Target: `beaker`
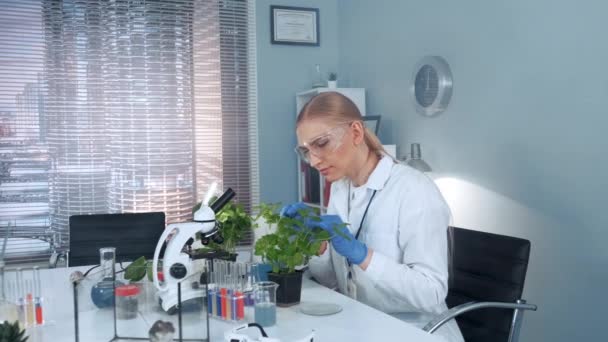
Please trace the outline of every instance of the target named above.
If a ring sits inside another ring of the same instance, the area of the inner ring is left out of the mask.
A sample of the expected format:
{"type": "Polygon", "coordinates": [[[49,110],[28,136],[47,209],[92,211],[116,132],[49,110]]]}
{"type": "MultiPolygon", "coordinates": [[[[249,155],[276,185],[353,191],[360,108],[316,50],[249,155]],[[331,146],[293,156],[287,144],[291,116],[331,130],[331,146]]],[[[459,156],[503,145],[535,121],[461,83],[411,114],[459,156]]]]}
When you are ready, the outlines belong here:
{"type": "Polygon", "coordinates": [[[254,298],[255,302],[254,307],[254,312],[255,322],[262,326],[267,327],[274,325],[276,322],[276,291],[279,285],[270,281],[262,281],[254,284],[254,298]]]}

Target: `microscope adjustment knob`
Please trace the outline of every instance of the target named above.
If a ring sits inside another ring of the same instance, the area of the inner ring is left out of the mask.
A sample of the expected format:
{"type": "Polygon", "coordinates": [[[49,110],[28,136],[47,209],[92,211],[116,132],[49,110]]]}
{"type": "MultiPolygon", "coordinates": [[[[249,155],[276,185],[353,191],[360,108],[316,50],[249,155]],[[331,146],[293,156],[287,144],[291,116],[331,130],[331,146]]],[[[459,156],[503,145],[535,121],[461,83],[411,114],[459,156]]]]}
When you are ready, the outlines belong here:
{"type": "Polygon", "coordinates": [[[170,274],[173,278],[177,279],[181,279],[185,277],[187,274],[187,270],[186,266],[180,263],[174,263],[170,268],[170,274]]]}

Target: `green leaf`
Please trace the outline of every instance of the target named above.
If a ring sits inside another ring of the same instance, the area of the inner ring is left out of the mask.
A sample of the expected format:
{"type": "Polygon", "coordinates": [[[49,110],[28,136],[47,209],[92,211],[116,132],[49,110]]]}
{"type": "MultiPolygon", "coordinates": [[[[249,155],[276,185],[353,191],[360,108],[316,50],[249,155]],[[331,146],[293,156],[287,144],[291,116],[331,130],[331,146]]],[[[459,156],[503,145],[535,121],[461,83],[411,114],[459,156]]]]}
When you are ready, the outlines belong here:
{"type": "Polygon", "coordinates": [[[316,240],[329,240],[331,237],[330,233],[324,230],[319,229],[321,230],[317,232],[315,232],[315,236],[316,240]]]}
{"type": "Polygon", "coordinates": [[[241,204],[229,203],[216,215],[216,219],[221,225],[220,230],[224,239],[224,244],[210,244],[209,246],[215,250],[220,251],[224,251],[230,253],[234,253],[238,242],[244,237],[246,232],[250,231],[254,226],[254,219],[246,212],[241,204]]]}
{"type": "Polygon", "coordinates": [[[131,282],[135,282],[139,281],[145,277],[146,273],[146,259],[142,256],[131,263],[125,270],[124,278],[131,282]]]}

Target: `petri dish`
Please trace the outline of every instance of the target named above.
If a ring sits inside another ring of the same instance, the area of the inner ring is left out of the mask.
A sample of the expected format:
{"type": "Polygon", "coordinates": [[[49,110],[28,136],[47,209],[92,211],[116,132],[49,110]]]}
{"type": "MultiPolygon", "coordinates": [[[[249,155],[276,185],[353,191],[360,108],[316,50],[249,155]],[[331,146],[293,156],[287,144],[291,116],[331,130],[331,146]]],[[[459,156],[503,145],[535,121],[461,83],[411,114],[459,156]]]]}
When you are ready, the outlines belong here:
{"type": "Polygon", "coordinates": [[[316,316],[321,316],[330,315],[338,313],[342,311],[342,307],[340,305],[332,303],[314,302],[301,302],[300,305],[300,311],[304,314],[316,316]]]}

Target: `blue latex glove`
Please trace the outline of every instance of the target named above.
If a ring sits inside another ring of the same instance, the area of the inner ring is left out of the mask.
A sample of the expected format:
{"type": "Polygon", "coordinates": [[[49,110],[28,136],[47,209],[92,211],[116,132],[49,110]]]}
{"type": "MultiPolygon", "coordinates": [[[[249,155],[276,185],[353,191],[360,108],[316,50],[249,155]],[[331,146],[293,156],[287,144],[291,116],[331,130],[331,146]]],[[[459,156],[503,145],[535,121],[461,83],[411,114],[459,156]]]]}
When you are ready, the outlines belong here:
{"type": "Polygon", "coordinates": [[[311,208],[303,203],[301,202],[296,202],[298,203],[293,203],[285,206],[281,209],[280,214],[281,217],[295,218],[300,216],[298,212],[298,211],[303,210],[311,210],[311,208]]]}
{"type": "MultiPolygon", "coordinates": [[[[281,217],[285,217],[295,219],[301,220],[301,216],[299,212],[302,211],[311,211],[312,208],[301,202],[296,202],[298,203],[293,203],[285,206],[281,209],[280,214],[281,217]]],[[[305,228],[312,229],[312,228],[308,223],[309,219],[304,222],[305,228]]],[[[302,226],[294,225],[293,228],[299,232],[302,226]]],[[[312,237],[309,238],[312,239],[312,237]]]]}
{"type": "Polygon", "coordinates": [[[320,228],[330,233],[331,237],[331,243],[334,249],[341,255],[347,258],[348,261],[353,264],[359,264],[363,262],[367,256],[368,250],[365,244],[357,240],[350,231],[344,224],[340,217],[336,215],[320,215],[320,221],[313,221],[307,222],[307,225],[320,228]],[[343,234],[337,234],[334,227],[336,227],[343,234]]]}

